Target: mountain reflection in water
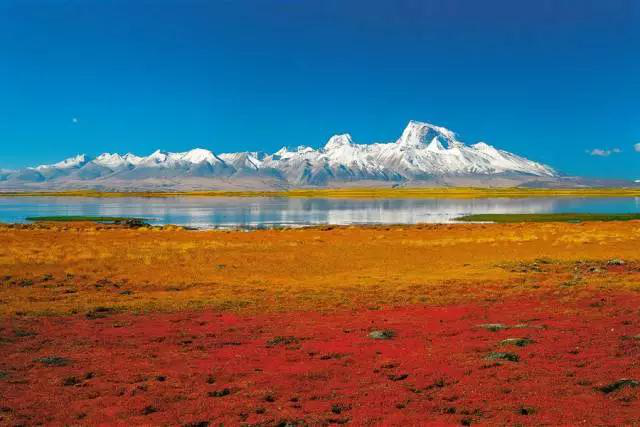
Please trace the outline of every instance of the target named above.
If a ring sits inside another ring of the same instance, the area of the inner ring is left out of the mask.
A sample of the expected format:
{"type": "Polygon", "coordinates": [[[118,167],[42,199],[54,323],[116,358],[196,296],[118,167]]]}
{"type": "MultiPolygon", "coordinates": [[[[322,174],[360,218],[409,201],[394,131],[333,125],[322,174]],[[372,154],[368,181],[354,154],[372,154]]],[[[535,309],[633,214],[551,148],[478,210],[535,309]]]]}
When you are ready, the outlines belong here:
{"type": "Polygon", "coordinates": [[[553,213],[576,212],[611,213],[640,212],[640,198],[577,198],[561,197],[509,199],[503,198],[453,199],[347,199],[291,198],[183,197],[159,198],[90,198],[68,197],[36,197],[14,198],[0,198],[0,223],[25,222],[25,217],[36,216],[71,215],[96,216],[125,216],[146,218],[151,224],[176,224],[200,228],[294,226],[312,225],[447,223],[462,215],[480,213],[553,213]]]}

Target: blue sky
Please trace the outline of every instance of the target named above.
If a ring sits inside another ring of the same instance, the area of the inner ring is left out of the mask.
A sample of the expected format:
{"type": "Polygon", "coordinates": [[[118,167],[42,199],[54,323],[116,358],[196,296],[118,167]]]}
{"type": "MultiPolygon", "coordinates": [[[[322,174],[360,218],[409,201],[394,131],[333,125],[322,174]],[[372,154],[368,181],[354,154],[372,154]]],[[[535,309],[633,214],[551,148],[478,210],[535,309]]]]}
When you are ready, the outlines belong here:
{"type": "Polygon", "coordinates": [[[249,150],[274,151],[284,145],[321,145],[334,133],[350,132],[358,143],[395,140],[410,118],[450,127],[468,144],[480,140],[551,165],[571,175],[640,178],[640,153],[633,150],[640,136],[640,2],[631,0],[518,1],[506,0],[337,1],[261,0],[245,1],[89,0],[0,0],[0,167],[18,167],[56,161],[77,153],[97,154],[108,151],[148,154],[158,148],[176,152],[200,146],[218,152],[249,150]]]}

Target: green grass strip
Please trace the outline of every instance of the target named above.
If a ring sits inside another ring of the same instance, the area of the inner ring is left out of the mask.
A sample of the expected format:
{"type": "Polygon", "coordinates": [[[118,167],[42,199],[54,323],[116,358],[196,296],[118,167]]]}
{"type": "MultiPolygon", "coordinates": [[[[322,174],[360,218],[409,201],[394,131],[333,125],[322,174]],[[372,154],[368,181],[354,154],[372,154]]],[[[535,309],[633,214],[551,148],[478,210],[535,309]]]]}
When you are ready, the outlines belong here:
{"type": "Polygon", "coordinates": [[[111,223],[115,222],[136,221],[144,221],[138,218],[122,217],[94,216],[41,216],[39,217],[30,217],[26,218],[27,221],[40,222],[90,222],[111,223]]]}
{"type": "Polygon", "coordinates": [[[457,221],[474,222],[514,223],[531,222],[566,222],[575,223],[591,221],[621,221],[640,220],[640,213],[610,214],[576,213],[557,213],[553,214],[480,214],[468,215],[456,218],[457,221]]]}

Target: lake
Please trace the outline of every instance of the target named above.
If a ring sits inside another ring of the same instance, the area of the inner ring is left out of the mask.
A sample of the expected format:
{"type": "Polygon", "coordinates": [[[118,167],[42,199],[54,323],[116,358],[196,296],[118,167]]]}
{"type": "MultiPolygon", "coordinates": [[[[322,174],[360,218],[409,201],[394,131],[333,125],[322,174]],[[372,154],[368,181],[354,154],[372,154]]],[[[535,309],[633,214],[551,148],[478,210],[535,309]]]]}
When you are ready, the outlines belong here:
{"type": "Polygon", "coordinates": [[[200,228],[240,228],[318,225],[447,223],[462,215],[486,213],[640,213],[640,198],[581,198],[565,197],[531,198],[425,199],[337,199],[315,198],[280,198],[258,197],[254,198],[220,197],[124,198],[40,197],[0,197],[0,222],[11,223],[20,223],[30,216],[78,215],[89,216],[121,216],[146,218],[151,224],[174,224],[200,228]]]}

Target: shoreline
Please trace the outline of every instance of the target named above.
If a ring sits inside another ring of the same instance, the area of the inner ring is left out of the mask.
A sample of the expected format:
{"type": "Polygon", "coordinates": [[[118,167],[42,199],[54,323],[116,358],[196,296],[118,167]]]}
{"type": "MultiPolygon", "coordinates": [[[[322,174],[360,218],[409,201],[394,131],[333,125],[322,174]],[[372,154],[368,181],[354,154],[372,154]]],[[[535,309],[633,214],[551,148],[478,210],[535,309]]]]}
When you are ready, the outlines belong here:
{"type": "Polygon", "coordinates": [[[420,199],[424,198],[445,199],[504,198],[576,197],[594,198],[603,197],[640,197],[640,188],[593,188],[547,189],[498,188],[463,187],[455,188],[366,188],[359,189],[347,188],[325,189],[299,189],[284,191],[228,191],[224,190],[204,191],[134,191],[128,192],[81,190],[55,191],[14,191],[0,192],[0,197],[71,197],[116,198],[137,197],[146,198],[199,197],[239,197],[243,198],[256,197],[301,198],[374,199],[381,198],[409,198],[420,199]]]}

